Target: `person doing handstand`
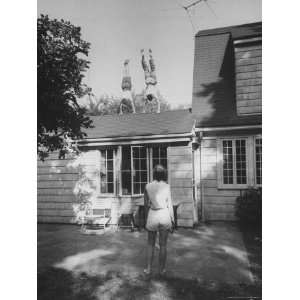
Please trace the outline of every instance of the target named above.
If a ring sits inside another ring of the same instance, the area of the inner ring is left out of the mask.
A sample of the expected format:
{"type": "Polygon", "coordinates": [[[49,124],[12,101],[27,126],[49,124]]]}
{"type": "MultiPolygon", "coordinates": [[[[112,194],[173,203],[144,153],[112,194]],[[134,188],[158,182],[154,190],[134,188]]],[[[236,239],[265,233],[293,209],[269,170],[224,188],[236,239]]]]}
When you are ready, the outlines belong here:
{"type": "Polygon", "coordinates": [[[151,49],[149,49],[149,58],[150,56],[149,63],[149,67],[145,59],[144,50],[143,48],[141,51],[142,57],[142,61],[141,61],[145,76],[145,80],[146,88],[145,90],[146,102],[150,102],[154,100],[156,100],[158,105],[158,114],[160,111],[160,103],[158,95],[157,86],[157,82],[156,71],[155,73],[156,68],[154,62],[151,49]]]}
{"type": "Polygon", "coordinates": [[[122,98],[120,104],[120,114],[123,114],[123,107],[126,106],[128,107],[128,102],[130,102],[130,104],[132,107],[132,112],[135,113],[135,108],[132,96],[132,91],[131,93],[132,86],[131,77],[129,73],[129,59],[126,59],[124,63],[123,75],[121,87],[123,92],[122,93],[122,98]]]}

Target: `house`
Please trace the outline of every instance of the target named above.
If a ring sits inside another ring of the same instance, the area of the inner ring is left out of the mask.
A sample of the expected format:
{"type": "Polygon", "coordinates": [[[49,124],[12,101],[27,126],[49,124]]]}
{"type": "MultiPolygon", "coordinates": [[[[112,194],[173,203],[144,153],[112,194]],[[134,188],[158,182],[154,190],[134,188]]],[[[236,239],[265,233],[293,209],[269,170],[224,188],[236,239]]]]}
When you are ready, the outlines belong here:
{"type": "Polygon", "coordinates": [[[199,148],[200,164],[200,179],[198,189],[201,196],[199,201],[202,205],[201,212],[201,219],[216,220],[234,220],[235,200],[242,190],[250,186],[261,187],[262,177],[262,119],[261,84],[262,28],[262,22],[208,30],[198,32],[195,38],[195,49],[192,108],[194,117],[196,121],[196,132],[201,139],[199,148]]]}
{"type": "Polygon", "coordinates": [[[195,50],[192,110],[181,110],[158,113],[116,115],[93,118],[95,128],[87,130],[87,138],[78,142],[82,152],[78,157],[69,156],[59,160],[57,154],[53,154],[44,162],[38,162],[38,222],[75,223],[74,209],[79,198],[109,205],[112,213],[111,224],[116,224],[121,213],[136,213],[139,206],[143,205],[143,193],[145,184],[153,179],[153,167],[158,163],[166,166],[174,204],[178,204],[178,225],[189,227],[200,221],[209,220],[235,220],[235,200],[242,190],[251,186],[260,187],[262,178],[261,164],[262,158],[261,117],[261,22],[237,26],[199,31],[195,38],[195,50]]]}

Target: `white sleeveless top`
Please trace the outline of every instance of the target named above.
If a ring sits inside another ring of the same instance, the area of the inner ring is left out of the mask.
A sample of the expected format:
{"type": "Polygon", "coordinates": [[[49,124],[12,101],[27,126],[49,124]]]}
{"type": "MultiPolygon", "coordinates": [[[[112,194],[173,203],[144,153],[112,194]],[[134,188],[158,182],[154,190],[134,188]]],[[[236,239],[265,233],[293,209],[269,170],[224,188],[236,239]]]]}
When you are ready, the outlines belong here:
{"type": "Polygon", "coordinates": [[[162,181],[157,182],[159,181],[154,180],[153,182],[147,184],[145,190],[146,188],[147,193],[150,203],[150,207],[154,209],[161,209],[172,206],[171,196],[170,187],[166,182],[162,181]]]}

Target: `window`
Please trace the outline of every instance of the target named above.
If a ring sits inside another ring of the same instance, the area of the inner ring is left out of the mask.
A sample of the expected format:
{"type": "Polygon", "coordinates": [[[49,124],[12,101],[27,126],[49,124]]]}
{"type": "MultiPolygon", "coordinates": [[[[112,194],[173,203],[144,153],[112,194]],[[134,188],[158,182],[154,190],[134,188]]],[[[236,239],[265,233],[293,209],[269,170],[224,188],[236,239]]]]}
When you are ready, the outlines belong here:
{"type": "Polygon", "coordinates": [[[133,146],[132,149],[132,174],[133,190],[133,194],[140,194],[144,193],[144,189],[148,181],[148,176],[147,155],[147,148],[146,148],[142,146],[133,146]]]}
{"type": "Polygon", "coordinates": [[[132,182],[131,173],[131,149],[129,146],[126,146],[122,147],[122,153],[121,172],[122,192],[123,195],[130,195],[131,193],[132,182]]]}
{"type": "Polygon", "coordinates": [[[255,141],[255,171],[256,183],[257,185],[261,185],[262,183],[262,139],[260,138],[256,138],[255,141]]]}
{"type": "Polygon", "coordinates": [[[163,146],[157,146],[152,148],[152,171],[154,167],[159,164],[163,166],[166,170],[168,169],[167,156],[167,147],[163,146]]]}
{"type": "Polygon", "coordinates": [[[223,141],[223,183],[226,184],[233,184],[233,150],[232,141],[223,141]]]}
{"type": "Polygon", "coordinates": [[[247,156],[247,139],[241,139],[225,139],[220,141],[219,150],[221,153],[221,157],[218,159],[219,163],[219,185],[226,187],[242,186],[248,184],[247,156]]]}
{"type": "Polygon", "coordinates": [[[113,156],[114,154],[112,149],[108,149],[104,150],[99,151],[101,155],[100,166],[100,192],[103,193],[114,193],[114,161],[113,156]]]}
{"type": "Polygon", "coordinates": [[[153,177],[152,173],[153,167],[158,164],[163,165],[167,170],[167,147],[165,146],[146,147],[146,146],[139,145],[137,146],[122,146],[121,176],[121,187],[122,195],[139,195],[144,193],[145,186],[153,177]]]}
{"type": "Polygon", "coordinates": [[[261,185],[262,179],[262,138],[257,136],[252,137],[230,138],[222,139],[218,140],[218,184],[219,188],[245,188],[252,186],[261,185]]]}
{"type": "Polygon", "coordinates": [[[239,184],[247,184],[247,169],[246,150],[246,140],[237,140],[236,139],[235,144],[236,156],[235,154],[236,160],[235,164],[236,168],[236,183],[239,184]]]}

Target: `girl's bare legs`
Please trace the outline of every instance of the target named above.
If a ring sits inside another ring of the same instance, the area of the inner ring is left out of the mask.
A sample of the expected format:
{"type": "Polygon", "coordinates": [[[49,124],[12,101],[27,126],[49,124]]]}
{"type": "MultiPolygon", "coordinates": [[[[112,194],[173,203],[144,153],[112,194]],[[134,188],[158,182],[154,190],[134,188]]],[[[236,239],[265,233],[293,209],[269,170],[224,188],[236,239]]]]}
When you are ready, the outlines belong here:
{"type": "Polygon", "coordinates": [[[159,242],[160,246],[159,259],[159,273],[162,274],[165,272],[165,268],[167,255],[167,245],[168,231],[166,230],[160,230],[159,233],[159,242]]]}
{"type": "Polygon", "coordinates": [[[153,259],[154,257],[155,248],[156,234],[157,234],[156,231],[148,231],[148,237],[147,254],[147,267],[146,272],[150,274],[152,270],[153,259]]]}

